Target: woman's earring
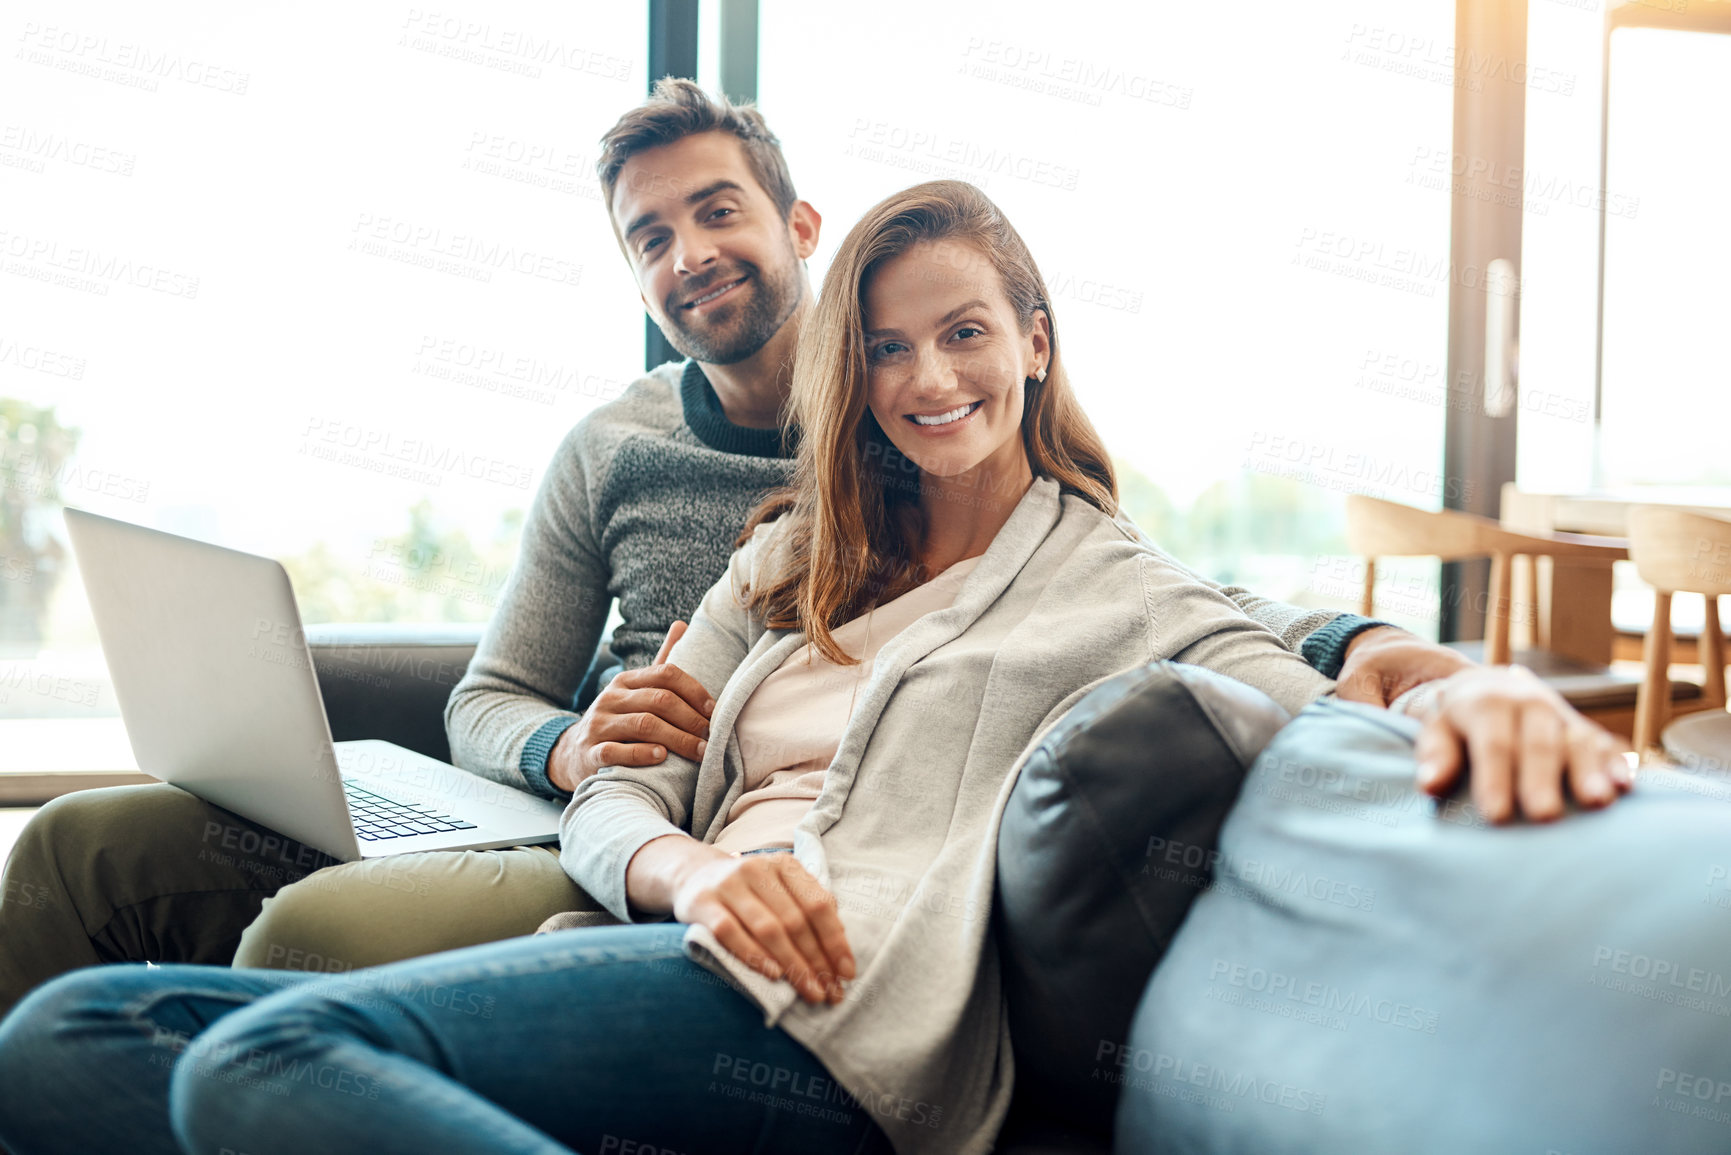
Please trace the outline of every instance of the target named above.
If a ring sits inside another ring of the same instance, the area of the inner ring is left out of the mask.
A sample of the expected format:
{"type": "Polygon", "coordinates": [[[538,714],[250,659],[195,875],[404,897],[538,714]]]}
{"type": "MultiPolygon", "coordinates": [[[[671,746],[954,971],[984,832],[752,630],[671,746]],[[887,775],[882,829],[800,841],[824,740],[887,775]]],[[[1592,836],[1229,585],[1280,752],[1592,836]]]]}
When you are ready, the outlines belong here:
{"type": "Polygon", "coordinates": [[[1046,369],[1043,367],[1036,371],[1035,377],[1038,382],[1043,384],[1046,378],[1047,373],[1046,369]]]}

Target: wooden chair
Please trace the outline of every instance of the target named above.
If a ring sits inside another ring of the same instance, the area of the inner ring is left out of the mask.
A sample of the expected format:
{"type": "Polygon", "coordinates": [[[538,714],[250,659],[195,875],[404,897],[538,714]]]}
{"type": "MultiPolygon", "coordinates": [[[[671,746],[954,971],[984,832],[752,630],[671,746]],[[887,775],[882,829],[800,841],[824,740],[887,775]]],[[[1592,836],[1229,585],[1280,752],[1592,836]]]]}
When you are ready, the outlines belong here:
{"type": "Polygon", "coordinates": [[[1562,533],[1539,535],[1508,531],[1495,520],[1458,511],[1429,511],[1362,495],[1347,496],[1347,535],[1350,549],[1366,558],[1361,614],[1372,617],[1374,602],[1375,562],[1378,557],[1431,556],[1450,561],[1490,557],[1492,565],[1484,649],[1485,662],[1506,665],[1511,655],[1509,590],[1511,566],[1516,558],[1542,556],[1611,562],[1628,558],[1627,545],[1622,539],[1562,533]]]}
{"type": "MultiPolygon", "coordinates": [[[[1495,520],[1458,511],[1429,511],[1362,495],[1347,496],[1347,537],[1350,548],[1366,560],[1360,612],[1373,617],[1377,559],[1388,557],[1435,557],[1448,561],[1489,557],[1492,565],[1484,642],[1454,643],[1450,645],[1492,665],[1517,661],[1551,684],[1575,709],[1626,737],[1633,727],[1641,678],[1608,667],[1582,662],[1534,647],[1515,651],[1510,641],[1512,567],[1545,557],[1603,562],[1607,566],[1630,555],[1624,539],[1567,533],[1533,534],[1509,530],[1495,520]]],[[[1701,688],[1687,681],[1672,683],[1670,699],[1682,703],[1700,698],[1701,688]]]]}
{"type": "Polygon", "coordinates": [[[1718,597],[1731,592],[1731,521],[1664,507],[1635,507],[1629,513],[1630,552],[1642,580],[1655,588],[1654,621],[1646,636],[1643,682],[1637,706],[1634,740],[1637,752],[1661,745],[1676,760],[1722,770],[1731,769],[1731,714],[1726,714],[1726,644],[1718,613],[1718,597]],[[1670,622],[1672,595],[1681,592],[1702,594],[1705,598],[1705,616],[1698,643],[1699,658],[1705,672],[1701,705],[1713,708],[1713,714],[1700,714],[1667,727],[1672,703],[1662,689],[1668,679],[1673,637],[1670,622]]]}

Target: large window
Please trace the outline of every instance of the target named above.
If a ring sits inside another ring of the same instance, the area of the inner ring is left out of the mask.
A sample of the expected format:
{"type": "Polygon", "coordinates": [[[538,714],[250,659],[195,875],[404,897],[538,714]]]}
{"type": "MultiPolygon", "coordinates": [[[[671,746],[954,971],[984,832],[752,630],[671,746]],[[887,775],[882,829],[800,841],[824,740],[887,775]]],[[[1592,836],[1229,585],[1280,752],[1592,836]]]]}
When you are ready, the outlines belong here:
{"type": "Polygon", "coordinates": [[[1725,453],[1727,421],[1731,416],[1731,279],[1731,217],[1724,208],[1731,184],[1731,35],[1636,28],[1614,32],[1611,42],[1611,95],[1607,185],[1623,192],[1622,210],[1607,217],[1602,468],[1610,485],[1634,482],[1669,484],[1731,484],[1731,454],[1725,453]]]}
{"type": "MultiPolygon", "coordinates": [[[[1731,265],[1731,221],[1722,208],[1731,173],[1724,121],[1731,106],[1731,35],[1651,27],[1618,27],[1610,34],[1608,70],[1605,55],[1607,14],[1599,3],[1531,0],[1529,34],[1534,62],[1581,78],[1576,100],[1558,103],[1528,92],[1525,171],[1512,176],[1525,197],[1520,357],[1523,406],[1518,481],[1525,490],[1563,493],[1648,486],[1696,488],[1731,483],[1731,458],[1723,449],[1731,417],[1731,287],[1722,270],[1731,265]],[[1601,209],[1604,217],[1604,332],[1601,421],[1593,419],[1601,209]],[[1559,419],[1528,420],[1538,406],[1549,406],[1559,419]],[[1600,174],[1601,115],[1605,116],[1605,172],[1600,174]],[[1610,100],[1602,106],[1602,77],[1609,71],[1610,100]]],[[[1612,617],[1626,632],[1643,633],[1652,619],[1652,595],[1629,563],[1618,563],[1612,617]]],[[[1686,0],[1644,0],[1632,13],[1645,21],[1690,14],[1686,0]]],[[[1697,631],[1703,619],[1702,599],[1685,594],[1672,607],[1677,628],[1697,631]]]]}
{"type": "Polygon", "coordinates": [[[646,4],[347,5],[328,2],[284,8],[28,3],[7,16],[8,62],[0,74],[0,591],[0,718],[113,711],[113,703],[58,511],[62,503],[286,559],[307,620],[484,620],[512,561],[520,519],[561,436],[585,413],[619,393],[642,367],[642,310],[602,211],[593,165],[597,137],[646,91],[646,4]]]}
{"type": "MultiPolygon", "coordinates": [[[[1723,190],[1731,186],[1731,154],[1724,148],[1726,111],[1731,109],[1731,35],[1649,28],[1618,28],[1610,38],[1606,173],[1600,185],[1600,100],[1606,16],[1599,3],[1532,0],[1529,31],[1535,61],[1580,77],[1578,99],[1557,103],[1528,92],[1525,172],[1514,176],[1525,197],[1521,356],[1522,393],[1560,399],[1557,410],[1572,420],[1522,422],[1519,482],[1525,489],[1562,492],[1634,485],[1706,485],[1731,483],[1731,459],[1723,450],[1726,422],[1731,416],[1731,285],[1722,272],[1731,262],[1731,220],[1723,210],[1723,190]],[[1605,284],[1602,424],[1593,421],[1600,207],[1605,223],[1605,284]]],[[[1652,0],[1646,8],[1685,12],[1683,0],[1652,0]]]]}
{"type": "MultiPolygon", "coordinates": [[[[1204,572],[1303,604],[1355,606],[1358,568],[1344,556],[1343,494],[1362,491],[1434,509],[1441,505],[1444,407],[1459,397],[1445,382],[1449,256],[1452,5],[1437,2],[1219,5],[996,3],[985,9],[901,0],[813,9],[794,0],[762,0],[760,103],[785,144],[798,188],[824,215],[824,238],[812,271],[818,277],[853,221],[885,194],[922,180],[952,176],[979,184],[1004,208],[1035,252],[1053,294],[1063,352],[1086,407],[1124,467],[1127,507],[1158,541],[1204,572]]],[[[1385,613],[1435,635],[1434,566],[1391,577],[1385,613]]]]}

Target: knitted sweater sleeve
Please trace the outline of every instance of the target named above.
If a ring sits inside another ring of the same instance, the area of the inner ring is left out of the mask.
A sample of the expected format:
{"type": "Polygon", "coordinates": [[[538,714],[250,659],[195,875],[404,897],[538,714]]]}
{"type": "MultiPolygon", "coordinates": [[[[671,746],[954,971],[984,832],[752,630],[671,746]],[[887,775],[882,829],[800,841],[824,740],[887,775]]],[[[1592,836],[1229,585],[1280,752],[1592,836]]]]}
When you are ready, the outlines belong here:
{"type": "Polygon", "coordinates": [[[478,774],[549,797],[564,797],[545,776],[548,754],[561,733],[582,717],[570,708],[598,644],[611,603],[610,572],[601,549],[595,511],[593,471],[602,455],[588,419],[568,433],[531,504],[517,561],[467,672],[453,689],[444,714],[453,762],[478,774]]]}

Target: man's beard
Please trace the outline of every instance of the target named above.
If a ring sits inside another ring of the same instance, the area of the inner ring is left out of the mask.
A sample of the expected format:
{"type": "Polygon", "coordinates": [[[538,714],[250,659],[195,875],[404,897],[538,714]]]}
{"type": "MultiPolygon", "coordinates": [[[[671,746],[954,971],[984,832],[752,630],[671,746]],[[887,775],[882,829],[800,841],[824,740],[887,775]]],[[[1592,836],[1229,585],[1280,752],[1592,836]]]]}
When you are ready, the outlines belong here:
{"type": "MultiPolygon", "coordinates": [[[[720,365],[736,364],[756,354],[790,317],[799,303],[802,287],[796,263],[790,262],[770,273],[742,261],[740,269],[710,281],[709,290],[743,275],[749,279],[739,289],[747,298],[740,304],[729,303],[722,307],[737,314],[720,325],[706,324],[702,331],[694,331],[683,324],[683,309],[676,306],[666,309],[667,322],[662,329],[670,344],[683,355],[704,363],[720,365]]],[[[679,295],[689,298],[689,290],[679,295]]]]}

